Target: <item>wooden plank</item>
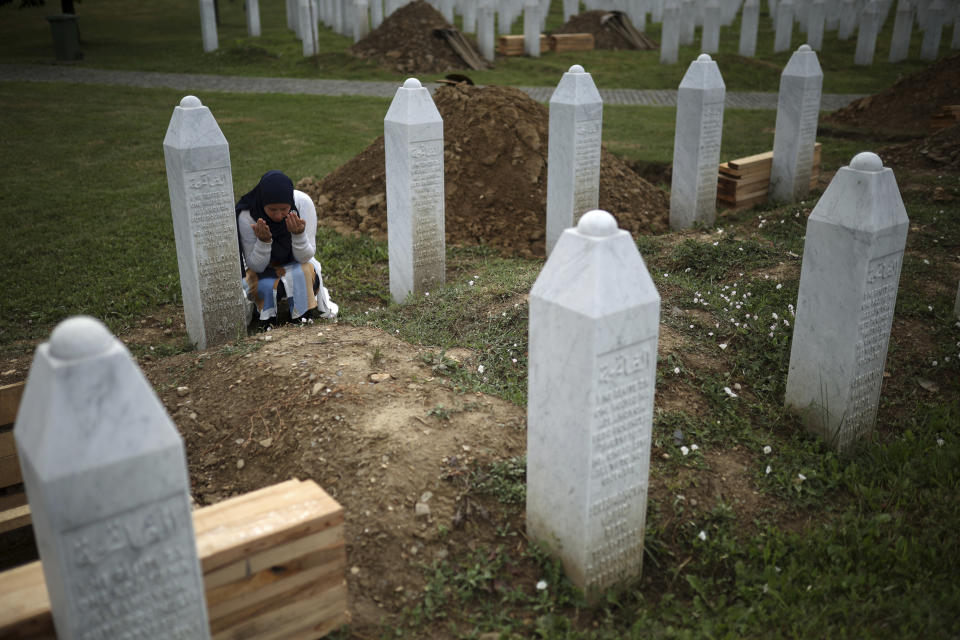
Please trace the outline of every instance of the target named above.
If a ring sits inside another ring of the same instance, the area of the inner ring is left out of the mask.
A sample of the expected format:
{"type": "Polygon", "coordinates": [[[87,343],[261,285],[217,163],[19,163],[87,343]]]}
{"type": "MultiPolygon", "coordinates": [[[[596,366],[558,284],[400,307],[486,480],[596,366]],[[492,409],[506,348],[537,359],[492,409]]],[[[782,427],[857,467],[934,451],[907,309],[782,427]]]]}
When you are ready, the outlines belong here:
{"type": "Polygon", "coordinates": [[[242,606],[244,601],[248,599],[251,603],[269,596],[263,595],[264,590],[271,589],[278,583],[288,584],[292,581],[300,581],[305,574],[314,573],[319,577],[340,565],[345,568],[346,559],[345,546],[341,544],[291,560],[280,565],[275,565],[256,573],[241,581],[214,588],[207,585],[206,597],[210,618],[231,612],[242,606]],[[255,598],[250,599],[251,594],[256,594],[255,598]]]}
{"type": "Polygon", "coordinates": [[[226,566],[210,571],[204,568],[204,578],[207,588],[217,588],[249,577],[263,570],[320,550],[343,544],[343,526],[342,524],[285,544],[281,544],[263,551],[239,557],[238,561],[226,566]]]}
{"type": "Polygon", "coordinates": [[[16,451],[13,433],[12,429],[6,431],[0,432],[0,458],[13,455],[16,455],[16,451]]]}
{"type": "MultiPolygon", "coordinates": [[[[262,537],[278,541],[281,546],[276,549],[263,549],[251,555],[250,572],[245,572],[240,580],[258,580],[275,566],[278,558],[287,558],[288,563],[295,553],[310,562],[309,555],[324,553],[336,559],[327,562],[325,571],[334,571],[306,589],[300,587],[296,595],[285,595],[279,609],[289,609],[288,602],[296,605],[294,609],[301,619],[298,627],[291,622],[277,623],[276,628],[291,628],[295,634],[309,627],[331,630],[346,620],[346,604],[345,585],[341,599],[332,598],[326,591],[341,589],[346,560],[343,537],[342,508],[313,481],[293,481],[258,491],[252,500],[243,495],[193,512],[195,531],[205,529],[206,533],[196,535],[202,568],[209,556],[232,557],[245,564],[242,554],[238,555],[217,545],[238,545],[244,548],[259,548],[254,543],[262,537]],[[269,499],[273,491],[282,499],[299,506],[299,521],[293,513],[280,508],[278,519],[291,528],[306,531],[304,540],[292,540],[285,534],[265,525],[278,513],[269,499]],[[233,524],[221,528],[210,520],[210,512],[233,524]],[[321,532],[311,531],[312,526],[322,526],[321,532]],[[321,608],[327,616],[314,615],[321,608]],[[323,509],[319,514],[310,509],[323,509]]],[[[40,562],[35,562],[0,574],[0,638],[53,638],[49,599],[40,562]]],[[[283,615],[258,602],[247,614],[260,616],[237,625],[240,630],[257,627],[264,619],[271,634],[276,629],[269,620],[284,621],[283,615]]],[[[224,591],[219,594],[208,585],[204,570],[205,589],[213,601],[223,602],[224,591]]],[[[241,584],[231,584],[229,593],[254,593],[241,584]]],[[[262,637],[256,633],[252,636],[230,635],[224,637],[262,637]]]]}
{"type": "Polygon", "coordinates": [[[0,512],[0,533],[1,533],[29,525],[31,522],[30,508],[27,504],[22,506],[0,512]]]}
{"type": "Polygon", "coordinates": [[[13,384],[0,386],[0,425],[14,424],[24,388],[24,382],[19,382],[13,384]]]}
{"type": "Polygon", "coordinates": [[[27,504],[27,499],[25,491],[21,488],[14,490],[7,488],[8,493],[0,494],[0,511],[4,511],[18,507],[27,504]]]}
{"type": "Polygon", "coordinates": [[[595,47],[595,40],[593,34],[587,33],[576,33],[574,34],[554,34],[549,37],[549,49],[555,52],[593,50],[595,47]]]}
{"type": "Polygon", "coordinates": [[[259,615],[227,628],[216,629],[211,625],[213,640],[226,640],[256,638],[260,640],[268,638],[282,638],[284,633],[301,631],[307,618],[316,619],[336,614],[341,608],[345,609],[347,592],[345,583],[337,585],[322,584],[308,590],[302,590],[292,596],[285,606],[263,612],[259,615]]]}
{"type": "Polygon", "coordinates": [[[301,594],[324,586],[323,590],[333,589],[344,582],[344,568],[346,563],[345,558],[339,567],[334,564],[309,570],[299,575],[297,579],[283,580],[251,593],[237,602],[229,601],[221,605],[216,614],[210,611],[211,631],[217,633],[281,608],[301,594]]]}
{"type": "Polygon", "coordinates": [[[738,170],[742,170],[750,166],[755,166],[765,162],[772,163],[773,151],[769,151],[729,161],[729,167],[738,170]]]}
{"type": "Polygon", "coordinates": [[[271,510],[260,517],[234,522],[224,527],[205,532],[203,539],[198,535],[198,548],[203,558],[203,568],[205,573],[228,566],[241,559],[250,557],[258,552],[277,547],[283,543],[338,526],[343,523],[343,510],[327,496],[328,500],[310,500],[279,509],[271,510]],[[331,509],[330,502],[336,505],[336,510],[331,509]]]}
{"type": "Polygon", "coordinates": [[[22,476],[18,458],[15,454],[10,456],[0,457],[0,488],[3,488],[18,484],[22,482],[22,476]]]}

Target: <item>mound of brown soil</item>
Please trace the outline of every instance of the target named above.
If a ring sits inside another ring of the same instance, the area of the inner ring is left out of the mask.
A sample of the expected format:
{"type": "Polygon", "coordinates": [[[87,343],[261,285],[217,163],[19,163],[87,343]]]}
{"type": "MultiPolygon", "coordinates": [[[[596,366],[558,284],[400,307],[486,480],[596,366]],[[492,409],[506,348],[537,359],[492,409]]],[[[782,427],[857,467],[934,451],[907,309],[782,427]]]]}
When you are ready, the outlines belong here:
{"type": "MultiPolygon", "coordinates": [[[[508,253],[528,257],[544,255],[547,166],[548,109],[514,88],[457,85],[439,88],[433,98],[444,120],[446,236],[447,243],[464,245],[487,244],[508,253]]],[[[384,142],[382,136],[359,155],[319,182],[308,177],[296,186],[310,194],[317,203],[320,222],[343,232],[361,232],[383,238],[386,233],[384,142]]],[[[668,227],[669,203],[667,195],[641,178],[628,164],[604,150],[602,155],[599,206],[616,216],[620,226],[636,235],[666,231],[668,227]]]]}
{"type": "Polygon", "coordinates": [[[609,24],[602,24],[601,19],[611,12],[600,10],[593,10],[574,15],[562,26],[552,32],[558,34],[581,33],[591,33],[594,37],[594,49],[624,50],[635,48],[626,38],[619,33],[609,24]]]}
{"type": "Polygon", "coordinates": [[[882,148],[878,152],[885,166],[889,166],[895,170],[900,167],[914,169],[960,170],[960,123],[937,132],[918,142],[912,142],[894,145],[882,148]]]}
{"type": "Polygon", "coordinates": [[[899,80],[891,87],[877,94],[856,100],[845,107],[830,114],[822,121],[827,124],[837,124],[871,129],[879,131],[916,132],[928,132],[930,119],[942,106],[960,104],[960,54],[942,58],[924,70],[899,80]]]}
{"type": "Polygon", "coordinates": [[[383,66],[405,73],[435,73],[468,68],[464,62],[442,37],[433,34],[436,29],[449,29],[453,28],[438,11],[423,0],[417,0],[402,7],[389,16],[380,26],[350,48],[351,52],[358,57],[376,60],[383,66]]]}

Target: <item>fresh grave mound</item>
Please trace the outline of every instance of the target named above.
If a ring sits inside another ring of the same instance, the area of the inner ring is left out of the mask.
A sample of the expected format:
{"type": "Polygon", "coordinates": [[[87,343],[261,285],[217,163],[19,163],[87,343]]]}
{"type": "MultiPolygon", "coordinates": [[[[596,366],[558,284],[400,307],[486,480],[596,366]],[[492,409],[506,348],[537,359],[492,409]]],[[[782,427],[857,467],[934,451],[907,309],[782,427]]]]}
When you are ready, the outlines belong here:
{"type": "Polygon", "coordinates": [[[435,73],[468,68],[466,64],[441,35],[434,34],[435,30],[454,29],[439,12],[423,0],[417,0],[393,12],[380,26],[350,48],[351,52],[358,57],[375,60],[383,66],[405,73],[435,73]]]}
{"type": "MultiPolygon", "coordinates": [[[[552,32],[556,34],[589,33],[594,36],[594,49],[603,49],[619,50],[632,49],[651,49],[656,48],[656,43],[643,35],[644,46],[637,47],[619,30],[615,26],[612,18],[604,22],[604,17],[612,15],[610,11],[592,10],[572,16],[564,25],[552,32]]],[[[629,23],[629,18],[621,12],[620,19],[629,23]]]]}
{"type": "Polygon", "coordinates": [[[944,170],[960,170],[960,123],[932,134],[921,141],[898,144],[882,148],[878,152],[885,166],[889,166],[895,170],[899,168],[944,170]]]}
{"type": "Polygon", "coordinates": [[[883,131],[910,132],[928,132],[931,118],[945,105],[960,104],[960,53],[939,60],[924,70],[901,79],[892,86],[874,95],[859,99],[825,117],[823,121],[827,124],[844,125],[883,131]]]}
{"type": "MultiPolygon", "coordinates": [[[[433,98],[444,120],[445,174],[445,226],[447,243],[462,245],[488,244],[506,253],[525,257],[544,256],[547,166],[548,109],[518,90],[504,87],[460,85],[440,87],[433,98]]],[[[317,204],[319,222],[345,233],[358,231],[382,238],[386,236],[385,170],[384,143],[382,135],[360,154],[319,182],[311,178],[302,179],[296,187],[310,194],[317,204]]],[[[665,193],[644,180],[623,161],[604,149],[601,158],[599,206],[615,215],[620,227],[636,235],[662,232],[668,229],[669,201],[665,193]]]]}

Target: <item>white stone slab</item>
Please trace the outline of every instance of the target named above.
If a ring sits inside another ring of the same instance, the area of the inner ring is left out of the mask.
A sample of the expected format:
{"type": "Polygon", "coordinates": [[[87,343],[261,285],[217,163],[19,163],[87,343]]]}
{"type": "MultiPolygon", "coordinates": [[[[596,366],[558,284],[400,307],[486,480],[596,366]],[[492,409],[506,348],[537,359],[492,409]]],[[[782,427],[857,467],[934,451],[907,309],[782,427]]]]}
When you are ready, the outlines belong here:
{"type": "Polygon", "coordinates": [[[295,31],[297,29],[296,25],[298,18],[298,9],[297,0],[285,0],[286,24],[288,29],[295,31]]]}
{"type": "Polygon", "coordinates": [[[809,6],[807,14],[807,42],[814,51],[822,51],[826,12],[826,4],[825,0],[813,0],[809,6]]]}
{"type": "Polygon", "coordinates": [[[58,638],[78,640],[153,638],[210,638],[201,571],[197,555],[189,499],[189,483],[183,442],[164,407],[122,343],[95,319],[79,315],[57,325],[48,341],[37,348],[19,409],[14,435],[58,638]]]}
{"type": "Polygon", "coordinates": [[[307,57],[317,55],[319,51],[319,40],[317,14],[315,5],[313,0],[299,0],[298,8],[300,16],[299,21],[302,50],[303,56],[307,57]]]}
{"type": "Polygon", "coordinates": [[[241,283],[241,275],[229,146],[211,112],[195,96],[185,96],[174,110],[163,144],[186,325],[191,342],[199,349],[233,341],[245,331],[245,306],[241,283]]]}
{"type": "Polygon", "coordinates": [[[202,39],[203,50],[208,53],[218,49],[218,38],[216,21],[213,0],[199,0],[199,5],[201,21],[202,39]]]}
{"type": "Polygon", "coordinates": [[[527,56],[534,57],[540,57],[540,35],[541,31],[540,27],[539,0],[525,0],[524,5],[524,18],[523,22],[524,36],[524,50],[527,56]]]}
{"type": "Polygon", "coordinates": [[[807,45],[801,45],[791,57],[781,75],[770,182],[770,199],[776,202],[793,202],[803,198],[809,191],[821,98],[823,75],[815,52],[807,45]]]}
{"type": "Polygon", "coordinates": [[[663,17],[661,37],[660,60],[660,64],[674,64],[678,62],[678,53],[681,21],[680,14],[681,9],[677,0],[667,0],[662,13],[663,17]]]}
{"type": "Polygon", "coordinates": [[[248,34],[252,37],[259,37],[261,34],[261,27],[259,7],[259,0],[246,0],[246,13],[248,34]]]}
{"type": "Polygon", "coordinates": [[[931,61],[936,59],[938,55],[943,28],[946,16],[946,8],[941,0],[934,0],[928,8],[925,22],[925,26],[921,46],[920,57],[925,60],[931,61]]]}
{"type": "Polygon", "coordinates": [[[478,0],[465,0],[463,8],[462,19],[462,31],[465,33],[476,33],[477,27],[477,16],[478,0]]]}
{"type": "Polygon", "coordinates": [[[858,11],[857,0],[840,0],[840,12],[838,32],[838,39],[845,41],[851,37],[857,25],[858,11]]]}
{"type": "Polygon", "coordinates": [[[719,0],[708,0],[704,8],[704,19],[701,42],[701,50],[705,53],[716,53],[719,49],[720,30],[721,20],[721,9],[719,0]]]}
{"type": "Polygon", "coordinates": [[[568,21],[570,17],[579,13],[579,0],[562,0],[563,14],[563,20],[565,24],[568,21]]]}
{"type": "Polygon", "coordinates": [[[696,225],[713,226],[716,216],[716,201],[725,94],[725,85],[716,62],[707,54],[701,54],[689,67],[681,82],[678,92],[670,203],[670,229],[685,229],[696,225]]]}
{"type": "Polygon", "coordinates": [[[889,54],[889,61],[893,63],[901,61],[908,57],[913,25],[913,11],[909,0],[898,0],[897,9],[895,15],[894,25],[889,54]]]}
{"type": "Polygon", "coordinates": [[[819,434],[837,450],[843,450],[871,433],[875,423],[908,226],[908,218],[892,171],[873,153],[859,153],[848,166],[839,170],[808,219],[785,402],[788,408],[799,413],[806,428],[819,434]]]}
{"type": "Polygon", "coordinates": [[[479,52],[487,61],[492,62],[495,60],[495,14],[493,0],[479,0],[477,34],[479,52]]]}
{"type": "Polygon", "coordinates": [[[616,220],[606,212],[592,211],[582,216],[576,228],[566,229],[530,292],[526,525],[529,538],[546,544],[561,559],[570,582],[590,593],[640,575],[642,566],[660,306],[660,298],[630,234],[617,228],[616,220]]]}
{"type": "Polygon", "coordinates": [[[695,40],[695,32],[697,21],[697,8],[694,0],[681,0],[680,23],[680,44],[686,46],[693,45],[695,40]]]}
{"type": "Polygon", "coordinates": [[[754,57],[756,52],[756,46],[759,21],[759,11],[760,7],[759,0],[746,0],[744,4],[741,19],[741,28],[738,53],[744,57],[754,57]]]}
{"type": "Polygon", "coordinates": [[[789,50],[791,48],[793,23],[793,2],[789,0],[783,0],[778,3],[775,32],[774,48],[774,52],[780,52],[789,50]]]}
{"type": "Polygon", "coordinates": [[[397,91],[384,120],[390,288],[394,302],[403,303],[410,294],[420,294],[443,285],[445,278],[444,173],[443,121],[427,89],[417,79],[409,78],[397,91]]]}
{"type": "Polygon", "coordinates": [[[870,0],[860,14],[857,40],[854,61],[855,65],[866,66],[872,65],[876,47],[876,41],[878,36],[880,24],[880,17],[878,3],[874,0],[870,0]]]}
{"type": "Polygon", "coordinates": [[[382,23],[384,18],[383,0],[370,0],[370,29],[373,30],[377,29],[382,23]]]}
{"type": "Polygon", "coordinates": [[[591,76],[579,65],[573,65],[562,77],[550,100],[549,119],[546,231],[546,251],[548,255],[565,229],[573,226],[583,213],[598,208],[599,190],[603,102],[591,76]]]}
{"type": "Polygon", "coordinates": [[[367,36],[370,30],[369,23],[369,0],[353,0],[353,36],[354,42],[358,42],[367,36]]]}

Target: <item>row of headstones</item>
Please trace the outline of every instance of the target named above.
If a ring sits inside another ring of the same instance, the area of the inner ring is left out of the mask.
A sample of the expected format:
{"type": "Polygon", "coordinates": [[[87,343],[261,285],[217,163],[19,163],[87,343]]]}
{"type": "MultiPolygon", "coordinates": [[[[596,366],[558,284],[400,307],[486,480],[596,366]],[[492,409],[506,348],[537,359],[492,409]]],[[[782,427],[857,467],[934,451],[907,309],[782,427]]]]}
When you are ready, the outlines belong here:
{"type": "MultiPolygon", "coordinates": [[[[742,7],[739,54],[746,57],[755,56],[760,7],[760,0],[592,0],[585,3],[587,9],[615,9],[624,11],[640,31],[645,30],[648,13],[652,22],[662,22],[660,61],[666,65],[678,62],[678,46],[694,44],[696,27],[701,26],[701,52],[716,53],[719,49],[721,25],[730,26],[742,7]]],[[[836,30],[839,39],[846,40],[857,30],[856,65],[870,65],[873,61],[877,38],[895,0],[845,0],[829,3],[825,0],[768,0],[769,13],[775,22],[774,53],[790,49],[794,23],[800,24],[812,49],[821,50],[825,31],[836,30]]],[[[495,34],[509,34],[517,18],[522,12],[526,54],[536,57],[540,54],[540,33],[544,30],[551,0],[429,0],[451,24],[460,14],[463,31],[477,34],[479,51],[489,62],[495,59],[495,34]]],[[[287,25],[302,42],[303,56],[318,54],[318,23],[322,23],[336,32],[359,41],[391,14],[411,0],[286,0],[287,25]]],[[[960,5],[939,0],[898,0],[889,57],[892,63],[907,58],[915,20],[923,32],[920,56],[931,61],[938,55],[943,27],[954,21],[951,49],[960,49],[960,5]]],[[[218,48],[214,0],[199,0],[204,51],[209,52],[218,48]]],[[[260,36],[259,0],[246,0],[248,33],[252,36],[260,36]]],[[[563,0],[564,22],[580,10],[579,0],[563,0]]]]}
{"type": "MultiPolygon", "coordinates": [[[[825,31],[836,31],[839,40],[847,40],[857,30],[857,43],[854,61],[856,65],[870,65],[873,61],[877,38],[887,17],[894,0],[843,0],[829,3],[825,0],[768,0],[769,11],[775,26],[773,52],[790,50],[794,25],[798,24],[804,33],[808,44],[815,50],[822,50],[825,31]]],[[[948,5],[942,0],[898,0],[889,58],[890,62],[898,62],[907,58],[915,20],[923,32],[920,57],[931,61],[938,56],[943,28],[952,20],[954,25],[951,49],[960,49],[960,5],[948,5]]],[[[693,45],[696,25],[702,25],[701,50],[706,53],[716,53],[719,49],[720,25],[728,23],[721,0],[706,0],[698,7],[695,0],[667,0],[663,13],[660,60],[667,65],[677,62],[678,45],[693,45]]],[[[761,0],[744,0],[742,7],[738,53],[743,57],[755,56],[761,0]]],[[[734,0],[734,16],[740,0],[734,0]]]]}
{"type": "MultiPolygon", "coordinates": [[[[670,225],[672,229],[682,229],[694,226],[712,226],[715,220],[718,180],[717,174],[720,155],[725,94],[725,85],[717,64],[708,54],[702,54],[689,67],[680,84],[678,93],[670,201],[670,225]]],[[[814,154],[823,80],[823,74],[816,55],[809,45],[803,44],[791,57],[781,75],[780,81],[769,192],[771,201],[785,203],[801,199],[808,193],[814,154]]]]}
{"type": "MultiPolygon", "coordinates": [[[[246,317],[242,288],[234,273],[239,273],[229,146],[211,112],[192,96],[185,97],[174,111],[164,142],[167,171],[187,329],[192,342],[200,349],[237,338],[246,317]]],[[[444,283],[445,251],[443,121],[427,89],[411,77],[397,91],[384,120],[388,235],[391,297],[398,303],[444,283]]],[[[562,232],[573,225],[578,216],[598,206],[603,102],[591,76],[578,64],[565,73],[550,100],[546,216],[546,251],[548,255],[562,232]]],[[[679,88],[670,212],[672,229],[712,224],[716,214],[717,168],[719,161],[725,87],[716,63],[706,53],[691,64],[679,88]]],[[[770,190],[772,199],[787,202],[804,196],[808,188],[821,95],[822,75],[815,53],[805,44],[792,56],[781,77],[770,190]]]]}
{"type": "MultiPolygon", "coordinates": [[[[632,237],[605,211],[590,211],[561,236],[530,293],[526,520],[529,537],[550,546],[563,562],[568,577],[586,592],[600,590],[641,574],[652,436],[660,309],[660,298],[632,237]]],[[[875,424],[909,221],[893,174],[874,153],[863,152],[838,171],[808,219],[784,403],[809,430],[822,436],[832,447],[843,452],[871,433],[875,424]]]]}

